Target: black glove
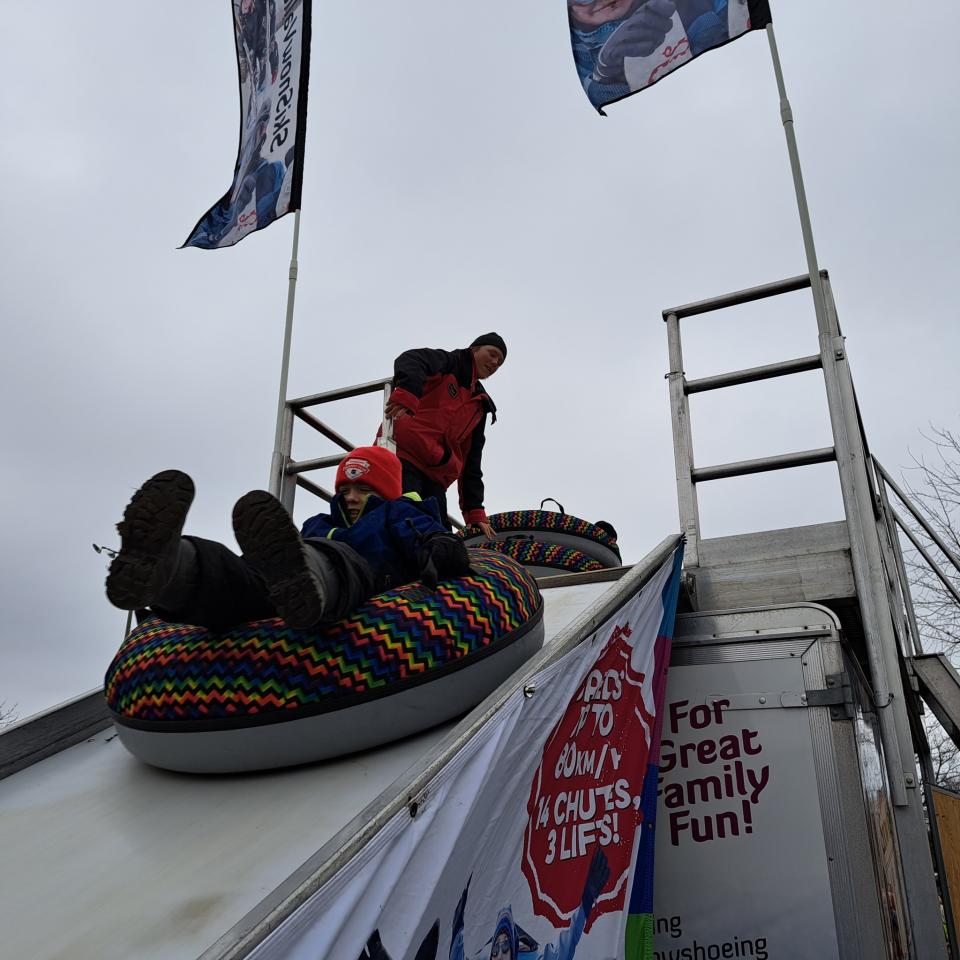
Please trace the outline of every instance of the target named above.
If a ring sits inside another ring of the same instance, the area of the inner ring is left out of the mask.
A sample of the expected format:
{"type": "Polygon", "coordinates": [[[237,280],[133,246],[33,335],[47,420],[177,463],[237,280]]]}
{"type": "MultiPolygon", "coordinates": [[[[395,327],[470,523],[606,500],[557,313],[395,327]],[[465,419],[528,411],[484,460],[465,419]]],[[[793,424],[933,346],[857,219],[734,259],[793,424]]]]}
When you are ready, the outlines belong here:
{"type": "Polygon", "coordinates": [[[609,878],[610,872],[608,861],[602,849],[598,849],[591,862],[583,890],[581,903],[585,918],[588,917],[604,885],[609,878]]]}
{"type": "Polygon", "coordinates": [[[468,552],[461,539],[447,533],[436,533],[427,537],[420,546],[418,556],[421,582],[432,590],[436,588],[438,581],[464,576],[471,572],[468,552]]]}
{"type": "Polygon", "coordinates": [[[648,57],[663,43],[672,26],[672,18],[676,8],[672,0],[647,0],[639,10],[623,22],[609,37],[600,50],[594,74],[596,80],[607,83],[625,81],[624,57],[648,57]]]}

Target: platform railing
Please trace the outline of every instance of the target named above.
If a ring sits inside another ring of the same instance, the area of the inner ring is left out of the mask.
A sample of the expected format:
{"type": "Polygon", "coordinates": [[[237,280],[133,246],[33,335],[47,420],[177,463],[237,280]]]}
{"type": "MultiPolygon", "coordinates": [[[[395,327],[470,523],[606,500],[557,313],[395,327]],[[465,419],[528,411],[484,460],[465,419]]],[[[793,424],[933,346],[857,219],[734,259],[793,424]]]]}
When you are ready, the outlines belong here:
{"type": "MultiPolygon", "coordinates": [[[[294,421],[299,420],[337,445],[346,453],[358,446],[308,411],[310,408],[371,393],[382,392],[385,409],[392,386],[392,379],[384,378],[286,401],[281,425],[280,458],[275,464],[270,479],[270,490],[283,504],[289,512],[293,511],[296,490],[299,486],[329,503],[335,494],[306,477],[306,473],[338,465],[343,458],[344,453],[301,461],[292,460],[292,449],[294,421]]],[[[392,421],[384,415],[385,430],[381,441],[395,451],[392,436],[392,421]]]]}
{"type": "MultiPolygon", "coordinates": [[[[960,559],[947,545],[913,502],[875,457],[871,455],[870,462],[877,496],[878,520],[885,573],[890,590],[893,627],[899,644],[902,664],[910,683],[904,687],[904,695],[911,701],[910,712],[913,722],[913,742],[922,775],[922,785],[927,811],[935,810],[934,789],[937,780],[926,730],[920,720],[920,695],[929,700],[930,693],[917,676],[916,663],[926,659],[922,634],[918,625],[912,594],[913,584],[906,568],[901,534],[906,538],[960,609],[960,591],[921,540],[917,533],[891,504],[891,492],[959,575],[960,559]]],[[[930,840],[938,877],[948,876],[938,818],[930,817],[930,840]]],[[[960,955],[956,922],[950,896],[942,896],[942,908],[952,956],[960,955]]],[[[945,723],[945,728],[956,746],[960,747],[960,736],[945,723]]],[[[933,712],[940,720],[942,704],[933,703],[933,712]]]]}
{"type": "Polygon", "coordinates": [[[901,532],[956,604],[960,608],[960,591],[914,529],[891,504],[890,495],[891,491],[918,526],[952,566],[956,574],[960,575],[960,559],[926,519],[913,501],[874,456],[871,462],[877,479],[878,491],[888,543],[892,557],[888,574],[898,587],[905,616],[905,636],[901,642],[904,655],[924,655],[923,639],[917,623],[900,537],[901,532]]]}
{"type": "Polygon", "coordinates": [[[685,378],[679,321],[689,317],[733,307],[808,288],[811,284],[809,274],[795,277],[663,310],[663,318],[667,324],[670,369],[667,378],[669,382],[673,423],[677,485],[681,524],[687,539],[685,562],[688,567],[698,566],[699,560],[700,524],[696,485],[704,482],[834,461],[837,457],[835,446],[699,467],[695,467],[688,397],[692,394],[716,390],[823,368],[822,353],[691,380],[685,378]]]}
{"type": "Polygon", "coordinates": [[[911,922],[911,936],[937,939],[940,922],[927,827],[919,794],[920,781],[914,756],[916,710],[902,680],[904,640],[907,630],[900,609],[909,588],[905,580],[889,576],[896,563],[885,532],[881,497],[860,419],[844,338],[841,332],[828,274],[822,270],[819,275],[825,309],[816,311],[819,354],[687,382],[683,368],[680,321],[685,318],[811,287],[811,277],[804,275],[662,311],[667,325],[669,352],[669,380],[679,512],[682,530],[686,537],[685,566],[689,573],[700,565],[700,524],[696,484],[712,480],[833,460],[837,465],[858,607],[863,626],[865,651],[878,719],[900,849],[911,922]],[[824,378],[833,447],[704,467],[695,467],[688,394],[791,374],[820,368],[824,378]]]}
{"type": "MultiPolygon", "coordinates": [[[[338,466],[346,454],[358,446],[309,411],[311,408],[381,391],[383,404],[382,431],[377,443],[396,453],[392,419],[385,414],[392,388],[392,378],[388,377],[288,400],[285,405],[281,427],[280,458],[276,461],[270,477],[270,490],[292,515],[297,486],[329,503],[335,494],[307,477],[307,473],[338,466]],[[297,461],[292,458],[292,448],[294,424],[297,419],[341,448],[342,453],[297,461]]],[[[463,530],[465,526],[448,515],[447,520],[455,528],[463,530]]]]}

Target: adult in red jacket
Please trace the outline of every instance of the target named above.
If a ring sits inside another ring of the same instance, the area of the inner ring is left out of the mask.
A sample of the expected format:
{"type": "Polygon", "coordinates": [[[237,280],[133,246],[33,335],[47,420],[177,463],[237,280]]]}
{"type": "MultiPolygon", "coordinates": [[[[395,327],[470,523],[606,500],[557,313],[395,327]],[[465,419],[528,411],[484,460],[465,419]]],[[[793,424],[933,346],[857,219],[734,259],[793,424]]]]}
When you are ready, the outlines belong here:
{"type": "Polygon", "coordinates": [[[505,361],[507,350],[504,340],[494,332],[477,337],[468,348],[450,351],[426,348],[405,351],[395,359],[393,388],[385,413],[394,419],[394,436],[403,469],[403,490],[437,498],[442,518],[447,515],[446,490],[454,480],[458,481],[460,505],[465,523],[479,525],[488,537],[494,537],[484,509],[484,489],[481,465],[487,412],[496,422],[496,408],[481,382],[496,372],[505,361]]]}

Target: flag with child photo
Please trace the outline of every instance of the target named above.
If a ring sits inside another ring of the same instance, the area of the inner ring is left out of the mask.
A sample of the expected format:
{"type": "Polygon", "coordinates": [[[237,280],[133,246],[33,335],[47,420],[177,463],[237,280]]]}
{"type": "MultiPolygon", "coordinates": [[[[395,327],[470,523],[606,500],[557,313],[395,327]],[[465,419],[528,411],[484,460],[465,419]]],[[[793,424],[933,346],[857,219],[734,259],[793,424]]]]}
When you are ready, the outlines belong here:
{"type": "Polygon", "coordinates": [[[577,70],[590,102],[602,113],[602,108],[644,89],[707,50],[723,45],[751,31],[765,28],[772,21],[768,0],[567,0],[572,47],[577,70]]]}
{"type": "Polygon", "coordinates": [[[231,0],[240,86],[240,139],[233,181],[227,192],[201,218],[183,245],[211,249],[232,246],[249,234],[300,208],[306,117],[311,17],[311,0],[231,0]]]}

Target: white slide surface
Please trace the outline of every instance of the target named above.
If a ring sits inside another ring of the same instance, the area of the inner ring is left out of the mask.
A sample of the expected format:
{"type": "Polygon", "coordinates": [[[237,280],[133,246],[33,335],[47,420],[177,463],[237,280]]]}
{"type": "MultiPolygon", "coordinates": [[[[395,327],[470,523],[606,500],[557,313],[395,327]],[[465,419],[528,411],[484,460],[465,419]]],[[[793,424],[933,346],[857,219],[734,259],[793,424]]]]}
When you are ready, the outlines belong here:
{"type": "MultiPolygon", "coordinates": [[[[129,960],[190,959],[200,956],[445,736],[454,724],[447,724],[420,735],[364,753],[305,767],[246,775],[203,777],[174,774],[144,766],[123,750],[113,727],[0,780],[0,844],[4,865],[0,882],[0,959],[5,960],[129,960]]],[[[544,589],[546,644],[616,583],[596,582],[544,589]]]]}

